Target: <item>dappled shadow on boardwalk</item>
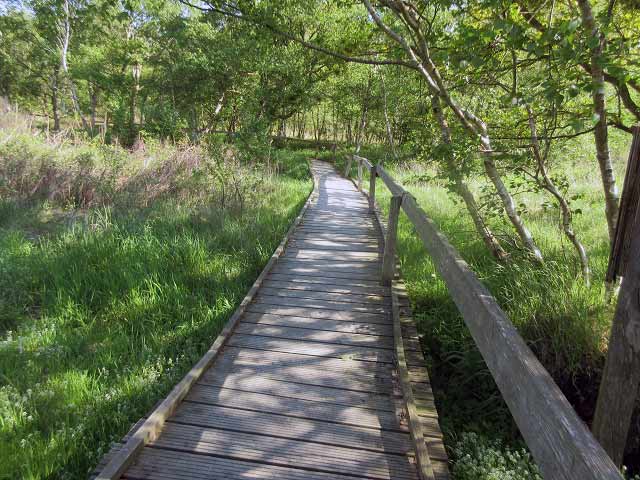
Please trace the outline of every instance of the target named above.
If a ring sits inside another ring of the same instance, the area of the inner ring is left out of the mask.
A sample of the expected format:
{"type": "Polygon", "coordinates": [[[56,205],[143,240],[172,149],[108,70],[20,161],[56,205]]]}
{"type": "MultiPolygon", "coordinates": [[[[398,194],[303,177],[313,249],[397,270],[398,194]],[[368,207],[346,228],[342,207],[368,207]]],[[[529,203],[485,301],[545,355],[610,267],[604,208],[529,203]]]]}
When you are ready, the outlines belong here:
{"type": "Polygon", "coordinates": [[[350,182],[339,178],[326,164],[313,163],[319,178],[319,195],[307,211],[284,254],[269,275],[212,367],[202,376],[168,422],[159,438],[146,448],[125,475],[132,478],[246,478],[323,479],[336,478],[413,479],[418,477],[411,455],[412,448],[403,412],[402,398],[395,377],[389,293],[378,285],[380,263],[377,233],[366,202],[350,182]],[[361,238],[356,243],[339,237],[344,232],[361,238]]]}

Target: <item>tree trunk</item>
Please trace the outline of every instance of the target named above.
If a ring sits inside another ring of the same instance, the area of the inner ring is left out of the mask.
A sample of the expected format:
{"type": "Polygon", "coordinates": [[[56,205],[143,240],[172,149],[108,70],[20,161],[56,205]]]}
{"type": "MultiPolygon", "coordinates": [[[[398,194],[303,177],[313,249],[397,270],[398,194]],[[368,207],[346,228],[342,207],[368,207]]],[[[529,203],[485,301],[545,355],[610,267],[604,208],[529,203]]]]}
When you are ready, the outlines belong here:
{"type": "Polygon", "coordinates": [[[529,232],[517,211],[513,198],[504,183],[492,157],[492,153],[488,151],[484,153],[484,167],[487,175],[493,184],[502,202],[505,212],[525,246],[531,253],[536,261],[541,262],[543,261],[542,253],[534,242],[530,232],[529,232]]]}
{"type": "MultiPolygon", "coordinates": [[[[378,68],[380,76],[381,85],[382,89],[383,105],[383,110],[385,122],[385,127],[390,149],[394,160],[398,161],[398,155],[395,146],[391,125],[389,120],[388,111],[388,106],[387,95],[384,80],[384,75],[381,69],[378,68]]],[[[444,121],[440,107],[439,100],[437,100],[438,104],[437,106],[437,110],[444,121]]],[[[432,94],[432,106],[434,97],[432,94]]],[[[446,125],[446,129],[448,132],[448,125],[446,125]]],[[[444,130],[443,132],[443,139],[444,137],[444,130]]],[[[434,106],[434,112],[436,107],[434,106]]],[[[450,134],[449,139],[450,141],[450,134]]]]}
{"type": "MultiPolygon", "coordinates": [[[[495,258],[501,261],[505,260],[508,256],[507,252],[502,248],[499,242],[490,229],[485,223],[480,213],[474,196],[458,170],[451,156],[447,154],[446,159],[446,166],[450,175],[454,182],[454,187],[459,196],[462,198],[475,226],[476,230],[491,253],[495,258]]],[[[436,95],[431,95],[432,108],[440,127],[443,142],[449,145],[453,144],[450,129],[442,110],[439,97],[436,95]]]]}
{"type": "Polygon", "coordinates": [[[548,174],[545,155],[540,147],[537,131],[536,121],[531,108],[527,106],[528,119],[531,135],[533,155],[536,161],[538,170],[542,178],[539,185],[546,190],[556,199],[562,215],[562,228],[565,235],[570,241],[574,247],[578,255],[580,263],[582,275],[586,285],[590,285],[591,274],[586,250],[579,240],[573,229],[572,222],[572,213],[568,203],[551,178],[548,174]]]}
{"type": "Polygon", "coordinates": [[[361,115],[359,126],[356,132],[356,141],[355,150],[356,154],[360,152],[362,140],[363,135],[366,127],[370,96],[371,84],[371,76],[369,76],[367,82],[367,86],[364,94],[361,115]]]}
{"type": "Polygon", "coordinates": [[[594,114],[598,120],[595,126],[594,134],[598,164],[600,169],[605,199],[605,210],[610,241],[613,242],[615,235],[615,228],[618,215],[619,199],[608,143],[608,131],[606,111],[605,80],[602,66],[604,45],[604,38],[597,27],[589,0],[578,0],[584,29],[594,45],[590,47],[591,67],[591,73],[593,93],[594,114]]]}
{"type": "Polygon", "coordinates": [[[84,116],[80,107],[79,98],[76,87],[69,73],[67,60],[71,34],[71,14],[69,0],[64,0],[63,4],[64,20],[59,40],[60,44],[60,65],[64,75],[64,77],[70,88],[73,107],[76,114],[80,117],[83,128],[87,131],[89,131],[89,125],[84,116]]]}
{"type": "Polygon", "coordinates": [[[132,86],[130,94],[129,113],[129,130],[130,140],[133,141],[133,138],[137,135],[136,126],[135,119],[136,121],[136,105],[137,107],[139,89],[141,73],[141,66],[139,63],[135,63],[132,67],[132,86]]]}
{"type": "Polygon", "coordinates": [[[58,102],[59,82],[59,67],[57,64],[54,68],[54,72],[52,76],[51,87],[51,95],[52,113],[54,121],[53,130],[55,132],[60,132],[59,100],[58,102]]]}
{"type": "Polygon", "coordinates": [[[227,131],[228,136],[231,136],[234,132],[235,134],[236,125],[238,118],[238,111],[237,106],[234,102],[228,126],[227,131]]]}
{"type": "Polygon", "coordinates": [[[98,99],[98,88],[94,86],[91,90],[91,105],[90,122],[91,134],[93,135],[95,131],[96,123],[96,118],[98,99]]]}
{"type": "Polygon", "coordinates": [[[422,22],[417,18],[415,11],[409,9],[404,2],[386,2],[385,5],[392,10],[398,19],[402,21],[408,30],[414,35],[410,38],[415,39],[415,46],[410,46],[407,40],[385,24],[379,14],[369,0],[362,0],[366,7],[372,19],[386,35],[401,46],[406,52],[427,84],[432,95],[438,95],[444,103],[451,109],[463,128],[478,139],[483,152],[485,172],[493,184],[509,219],[526,249],[530,251],[536,261],[543,262],[542,254],[537,246],[516,209],[514,200],[504,183],[494,161],[490,137],[485,123],[473,113],[459,105],[452,97],[430,53],[428,45],[421,29],[422,22]]]}

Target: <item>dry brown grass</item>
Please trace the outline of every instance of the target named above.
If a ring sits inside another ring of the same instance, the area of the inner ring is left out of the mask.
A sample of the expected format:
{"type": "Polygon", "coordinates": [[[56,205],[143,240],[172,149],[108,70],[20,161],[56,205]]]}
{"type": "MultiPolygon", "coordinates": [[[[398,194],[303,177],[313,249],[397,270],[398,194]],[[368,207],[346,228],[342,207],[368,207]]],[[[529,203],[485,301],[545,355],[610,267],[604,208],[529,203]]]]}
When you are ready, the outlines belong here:
{"type": "Polygon", "coordinates": [[[0,197],[24,202],[45,201],[52,205],[84,209],[115,204],[137,207],[146,207],[161,198],[170,196],[185,202],[214,202],[222,208],[236,208],[243,210],[259,182],[264,180],[263,170],[242,160],[237,148],[229,145],[219,145],[214,149],[191,144],[177,145],[138,141],[131,150],[103,144],[98,141],[88,142],[63,132],[53,136],[35,129],[33,117],[10,112],[2,117],[0,124],[0,197]]]}

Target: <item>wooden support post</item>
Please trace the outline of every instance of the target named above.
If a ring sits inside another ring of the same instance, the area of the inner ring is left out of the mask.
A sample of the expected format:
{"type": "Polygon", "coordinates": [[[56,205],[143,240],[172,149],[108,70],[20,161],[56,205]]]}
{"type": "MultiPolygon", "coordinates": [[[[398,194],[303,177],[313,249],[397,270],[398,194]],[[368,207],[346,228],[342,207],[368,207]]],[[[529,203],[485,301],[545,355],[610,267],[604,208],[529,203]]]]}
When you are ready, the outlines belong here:
{"type": "Polygon", "coordinates": [[[397,237],[397,231],[400,211],[403,199],[403,195],[395,195],[391,197],[389,212],[389,218],[384,248],[381,282],[383,286],[391,286],[395,273],[395,257],[397,237]]]}
{"type": "Polygon", "coordinates": [[[363,168],[362,159],[358,158],[358,173],[357,171],[358,177],[358,191],[362,191],[363,172],[363,168]]]}
{"type": "Polygon", "coordinates": [[[377,167],[374,165],[369,169],[370,173],[369,196],[369,208],[370,212],[374,212],[375,208],[375,197],[376,187],[377,167]]]}
{"type": "Polygon", "coordinates": [[[599,392],[593,426],[593,434],[617,466],[621,466],[633,413],[636,405],[640,380],[640,254],[640,173],[640,127],[635,127],[633,141],[626,174],[619,217],[606,280],[613,282],[618,275],[623,277],[611,331],[607,358],[599,392]]]}
{"type": "Polygon", "coordinates": [[[349,178],[350,178],[351,167],[353,158],[353,156],[349,155],[347,155],[347,164],[345,168],[345,170],[344,177],[348,179],[349,178]]]}

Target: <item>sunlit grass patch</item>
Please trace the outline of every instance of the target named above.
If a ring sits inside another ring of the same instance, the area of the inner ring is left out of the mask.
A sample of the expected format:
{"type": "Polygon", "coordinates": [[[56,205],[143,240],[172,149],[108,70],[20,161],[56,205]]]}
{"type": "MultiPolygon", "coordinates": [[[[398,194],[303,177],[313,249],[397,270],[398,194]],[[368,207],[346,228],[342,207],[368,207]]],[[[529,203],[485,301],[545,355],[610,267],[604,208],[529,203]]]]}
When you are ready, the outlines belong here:
{"type": "Polygon", "coordinates": [[[224,209],[211,198],[195,193],[196,202],[166,195],[147,206],[122,207],[118,202],[82,210],[70,208],[55,213],[47,202],[19,200],[4,210],[0,233],[0,458],[0,478],[84,478],[105,452],[143,415],[170,390],[208,348],[267,261],[309,193],[311,184],[306,167],[306,153],[278,152],[281,174],[265,176],[242,210],[229,203],[224,209]]]}

